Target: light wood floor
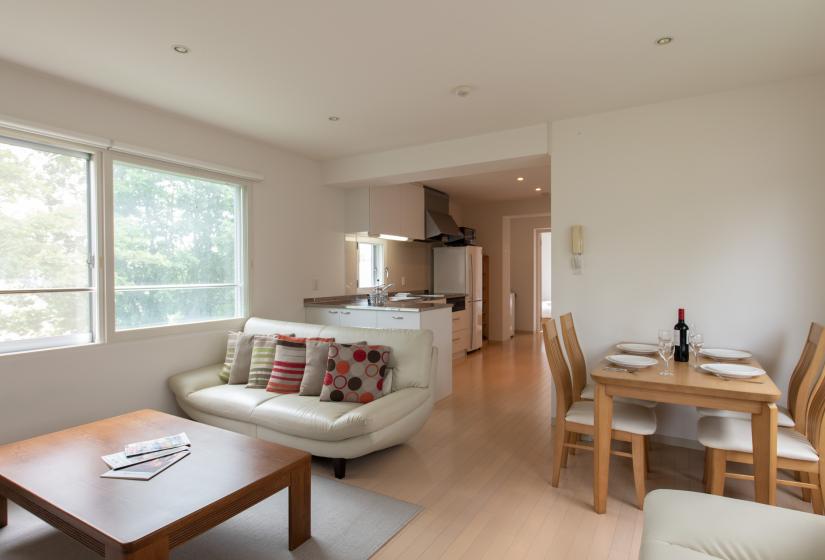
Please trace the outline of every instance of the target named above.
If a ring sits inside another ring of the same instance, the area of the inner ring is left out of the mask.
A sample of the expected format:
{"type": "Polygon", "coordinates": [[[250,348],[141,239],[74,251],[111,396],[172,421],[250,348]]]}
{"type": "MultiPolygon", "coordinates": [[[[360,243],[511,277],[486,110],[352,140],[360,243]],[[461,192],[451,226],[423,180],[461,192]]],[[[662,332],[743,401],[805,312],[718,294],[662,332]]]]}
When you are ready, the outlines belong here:
{"type": "MultiPolygon", "coordinates": [[[[407,444],[349,462],[345,482],[423,506],[425,510],[378,552],[376,559],[459,558],[469,559],[542,558],[575,559],[636,559],[640,543],[643,515],[635,504],[630,460],[612,457],[607,514],[599,515],[592,510],[592,454],[583,452],[571,457],[557,489],[549,485],[552,452],[550,422],[550,378],[539,336],[519,335],[509,343],[493,343],[454,366],[454,395],[438,403],[428,425],[407,444]]],[[[702,452],[653,443],[648,489],[667,488],[701,491],[702,452]]],[[[752,484],[730,479],[725,490],[728,496],[752,499],[752,484]]],[[[782,487],[778,492],[779,505],[810,511],[810,506],[782,487]]],[[[329,465],[318,464],[315,471],[329,476],[329,465]]]]}

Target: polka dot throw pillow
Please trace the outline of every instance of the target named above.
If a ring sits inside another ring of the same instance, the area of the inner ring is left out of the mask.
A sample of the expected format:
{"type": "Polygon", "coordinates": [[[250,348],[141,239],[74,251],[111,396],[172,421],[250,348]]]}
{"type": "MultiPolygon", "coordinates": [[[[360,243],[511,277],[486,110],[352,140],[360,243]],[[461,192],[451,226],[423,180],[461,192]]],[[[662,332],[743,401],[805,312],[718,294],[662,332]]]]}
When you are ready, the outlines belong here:
{"type": "Polygon", "coordinates": [[[329,349],[327,364],[320,399],[322,401],[368,403],[384,395],[384,387],[385,379],[390,370],[389,365],[391,348],[387,346],[331,343],[329,349]]]}

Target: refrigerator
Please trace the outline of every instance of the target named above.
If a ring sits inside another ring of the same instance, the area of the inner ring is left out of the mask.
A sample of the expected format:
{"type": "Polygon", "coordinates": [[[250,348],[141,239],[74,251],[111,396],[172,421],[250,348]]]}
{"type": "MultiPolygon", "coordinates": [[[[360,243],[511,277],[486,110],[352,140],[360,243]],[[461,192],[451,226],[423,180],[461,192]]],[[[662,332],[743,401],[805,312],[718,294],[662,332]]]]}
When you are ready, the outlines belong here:
{"type": "Polygon", "coordinates": [[[469,312],[470,324],[470,350],[476,350],[482,347],[482,248],[477,246],[462,246],[458,247],[438,247],[433,249],[433,263],[434,293],[452,295],[464,294],[466,298],[466,308],[469,312]]]}

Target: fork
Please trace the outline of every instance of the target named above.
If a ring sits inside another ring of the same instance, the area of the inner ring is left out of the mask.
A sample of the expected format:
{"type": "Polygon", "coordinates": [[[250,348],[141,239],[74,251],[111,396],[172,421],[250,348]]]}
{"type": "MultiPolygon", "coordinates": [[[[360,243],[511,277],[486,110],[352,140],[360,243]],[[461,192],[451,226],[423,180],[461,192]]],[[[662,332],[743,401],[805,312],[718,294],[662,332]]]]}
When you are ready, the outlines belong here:
{"type": "Polygon", "coordinates": [[[636,371],[636,369],[621,368],[615,367],[607,367],[604,369],[611,371],[624,372],[628,373],[633,374],[635,375],[636,371]]]}
{"type": "Polygon", "coordinates": [[[746,379],[733,379],[725,377],[720,376],[716,376],[726,381],[737,381],[749,383],[761,384],[764,382],[762,381],[746,379]]]}

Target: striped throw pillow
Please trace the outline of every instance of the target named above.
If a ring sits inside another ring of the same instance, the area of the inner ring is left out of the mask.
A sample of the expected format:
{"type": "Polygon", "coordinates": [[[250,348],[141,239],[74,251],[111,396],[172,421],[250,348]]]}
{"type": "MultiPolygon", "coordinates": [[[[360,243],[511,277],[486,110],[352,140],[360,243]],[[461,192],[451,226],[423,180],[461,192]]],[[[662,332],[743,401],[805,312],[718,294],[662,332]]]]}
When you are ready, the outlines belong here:
{"type": "Polygon", "coordinates": [[[242,333],[239,331],[230,331],[228,334],[226,354],[224,364],[220,373],[219,372],[219,377],[223,383],[228,383],[231,369],[236,353],[238,341],[242,333]]]}
{"type": "Polygon", "coordinates": [[[314,338],[310,339],[287,336],[277,336],[275,353],[271,369],[271,374],[266,388],[268,392],[285,393],[299,393],[307,361],[307,340],[326,342],[331,342],[335,339],[314,338]]]}
{"type": "Polygon", "coordinates": [[[253,340],[253,344],[248,381],[246,387],[266,389],[271,374],[272,366],[274,359],[277,335],[256,335],[253,340]]]}

